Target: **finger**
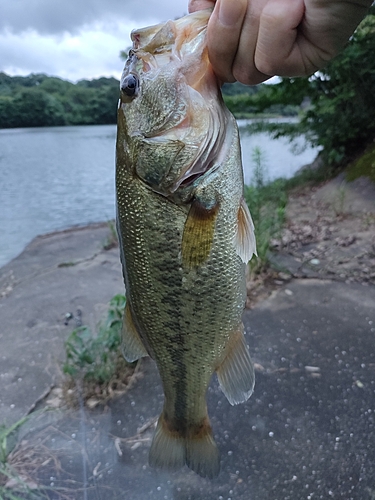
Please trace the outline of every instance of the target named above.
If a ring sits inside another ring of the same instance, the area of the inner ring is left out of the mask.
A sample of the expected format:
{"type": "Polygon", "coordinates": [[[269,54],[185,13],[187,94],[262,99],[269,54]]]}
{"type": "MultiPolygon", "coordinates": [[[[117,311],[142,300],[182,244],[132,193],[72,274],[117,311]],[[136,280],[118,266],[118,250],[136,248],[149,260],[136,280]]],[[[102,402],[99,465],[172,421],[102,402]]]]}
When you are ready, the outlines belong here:
{"type": "Polygon", "coordinates": [[[246,13],[247,5],[247,0],[218,0],[209,21],[207,34],[209,58],[215,72],[222,81],[231,82],[235,81],[232,71],[232,65],[237,52],[243,21],[246,13]]]}
{"type": "Polygon", "coordinates": [[[188,12],[191,13],[201,10],[212,8],[215,4],[215,0],[189,0],[188,8],[188,12]]]}
{"type": "Polygon", "coordinates": [[[233,75],[237,81],[249,85],[257,84],[269,78],[269,76],[259,71],[255,66],[254,57],[257,42],[259,26],[259,21],[262,10],[265,4],[269,0],[252,0],[249,4],[247,9],[242,28],[236,56],[233,62],[232,71],[233,75]]]}
{"type": "MultiPolygon", "coordinates": [[[[300,26],[304,18],[305,9],[303,0],[269,0],[262,11],[259,24],[259,29],[254,58],[256,68],[261,72],[268,75],[295,76],[307,74],[307,69],[301,55],[301,49],[299,41],[301,38],[300,26]]],[[[313,71],[317,68],[310,68],[313,71]]]]}

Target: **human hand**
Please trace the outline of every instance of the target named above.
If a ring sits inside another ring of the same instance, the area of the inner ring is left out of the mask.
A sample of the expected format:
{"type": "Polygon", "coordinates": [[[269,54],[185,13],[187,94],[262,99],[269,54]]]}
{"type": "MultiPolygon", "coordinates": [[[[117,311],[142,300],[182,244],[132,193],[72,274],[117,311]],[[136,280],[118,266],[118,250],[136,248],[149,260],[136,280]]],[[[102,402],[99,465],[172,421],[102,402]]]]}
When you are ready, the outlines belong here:
{"type": "Polygon", "coordinates": [[[189,0],[189,12],[214,7],[207,29],[208,50],[211,63],[217,76],[224,82],[240,81],[245,84],[252,85],[262,82],[275,75],[288,77],[297,76],[307,76],[320,69],[341,50],[371,5],[372,0],[189,0]]]}

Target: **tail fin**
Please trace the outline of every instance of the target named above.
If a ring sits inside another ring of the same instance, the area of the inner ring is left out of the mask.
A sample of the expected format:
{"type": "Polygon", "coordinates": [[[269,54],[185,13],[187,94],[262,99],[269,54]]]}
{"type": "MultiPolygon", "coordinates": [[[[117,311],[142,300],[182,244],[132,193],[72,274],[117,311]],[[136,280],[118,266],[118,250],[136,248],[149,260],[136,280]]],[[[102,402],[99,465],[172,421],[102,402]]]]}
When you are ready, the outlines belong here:
{"type": "Polygon", "coordinates": [[[186,462],[185,438],[180,436],[177,432],[169,432],[162,413],[159,419],[149,453],[149,462],[150,466],[157,468],[171,470],[177,470],[184,466],[186,462]]]}
{"type": "Polygon", "coordinates": [[[186,439],[186,462],[189,468],[198,474],[203,477],[207,477],[211,479],[217,476],[220,471],[220,454],[213,437],[211,428],[208,422],[205,432],[201,432],[199,436],[190,439],[186,439]]]}
{"type": "Polygon", "coordinates": [[[192,432],[187,431],[187,437],[182,436],[176,431],[169,430],[163,414],[162,414],[159,419],[149,454],[149,464],[153,467],[168,470],[177,470],[186,465],[202,477],[207,477],[211,479],[217,476],[220,470],[220,455],[217,447],[212,435],[212,431],[207,417],[207,421],[200,427],[199,432],[194,431],[192,432]]]}

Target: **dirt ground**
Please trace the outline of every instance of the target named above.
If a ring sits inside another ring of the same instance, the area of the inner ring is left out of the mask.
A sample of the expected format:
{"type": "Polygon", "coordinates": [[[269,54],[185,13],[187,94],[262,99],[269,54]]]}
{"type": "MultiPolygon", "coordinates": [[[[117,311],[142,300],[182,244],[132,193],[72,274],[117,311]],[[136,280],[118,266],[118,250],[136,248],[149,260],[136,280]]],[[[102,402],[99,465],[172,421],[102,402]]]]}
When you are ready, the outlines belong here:
{"type": "Polygon", "coordinates": [[[270,295],[273,291],[293,278],[318,278],[342,281],[349,283],[375,284],[375,186],[369,179],[362,177],[351,183],[346,183],[343,174],[330,181],[313,187],[296,188],[290,195],[286,213],[286,224],[281,234],[271,242],[270,257],[272,268],[258,277],[248,277],[248,298],[247,307],[252,308],[256,303],[270,295]]]}

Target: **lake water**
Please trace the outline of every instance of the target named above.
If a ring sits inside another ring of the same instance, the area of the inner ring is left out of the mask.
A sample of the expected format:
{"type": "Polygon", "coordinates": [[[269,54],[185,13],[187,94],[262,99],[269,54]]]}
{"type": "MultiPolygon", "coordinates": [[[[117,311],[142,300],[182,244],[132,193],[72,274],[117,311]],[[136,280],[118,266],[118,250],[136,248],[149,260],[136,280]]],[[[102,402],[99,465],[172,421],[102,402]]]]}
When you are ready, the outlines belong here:
{"type": "MultiPolygon", "coordinates": [[[[22,251],[25,246],[37,235],[73,226],[114,219],[115,213],[115,197],[114,178],[116,125],[90,126],[14,129],[0,130],[0,266],[4,265],[22,251]]],[[[266,134],[249,135],[244,126],[247,122],[239,121],[242,142],[245,183],[251,183],[252,173],[252,151],[256,145],[261,149],[268,181],[280,177],[290,177],[303,165],[309,163],[315,158],[317,151],[307,147],[300,155],[294,155],[289,144],[285,139],[273,140],[266,134]]],[[[303,146],[302,137],[298,145],[303,146]]]]}

